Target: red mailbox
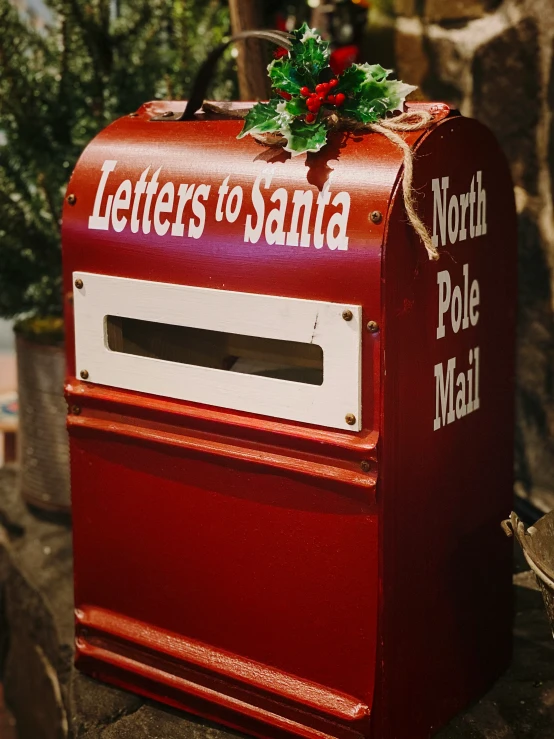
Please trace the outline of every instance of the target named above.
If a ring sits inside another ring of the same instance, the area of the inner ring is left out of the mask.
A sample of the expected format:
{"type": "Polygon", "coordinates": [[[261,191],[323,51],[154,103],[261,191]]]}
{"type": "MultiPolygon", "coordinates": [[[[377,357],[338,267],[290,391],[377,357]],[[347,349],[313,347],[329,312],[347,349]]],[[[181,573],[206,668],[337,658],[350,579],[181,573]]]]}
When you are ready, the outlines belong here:
{"type": "Polygon", "coordinates": [[[296,157],[237,137],[242,122],[216,114],[200,114],[190,121],[167,120],[183,104],[157,101],[112,124],[87,147],[72,176],[63,217],[68,363],[67,387],[75,545],[76,661],[87,674],[254,735],[389,739],[424,739],[488,687],[509,662],[511,635],[511,549],[498,524],[511,509],[516,241],[516,219],[509,168],[488,129],[440,104],[425,106],[435,117],[430,128],[404,134],[415,155],[413,186],[418,210],[442,257],[432,262],[407,219],[402,196],[402,151],[380,133],[338,135],[319,153],[296,157]]]}

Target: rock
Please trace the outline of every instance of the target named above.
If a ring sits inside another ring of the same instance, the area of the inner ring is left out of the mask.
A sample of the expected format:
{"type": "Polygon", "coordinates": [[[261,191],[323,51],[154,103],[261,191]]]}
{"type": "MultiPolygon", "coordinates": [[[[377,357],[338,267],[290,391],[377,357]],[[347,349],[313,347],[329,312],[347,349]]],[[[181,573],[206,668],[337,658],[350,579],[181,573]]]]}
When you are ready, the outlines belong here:
{"type": "Polygon", "coordinates": [[[193,717],[178,711],[152,704],[146,704],[133,714],[125,717],[102,730],[85,735],[82,739],[230,739],[242,735],[207,721],[197,720],[193,717]]]}
{"type": "MultiPolygon", "coordinates": [[[[550,177],[551,187],[554,182],[554,116],[551,116],[549,130],[548,155],[548,161],[550,177]]],[[[554,110],[554,39],[551,45],[551,64],[549,72],[549,82],[547,94],[547,100],[548,108],[550,111],[554,110]]]]}
{"type": "Polygon", "coordinates": [[[464,21],[481,17],[485,14],[487,3],[483,0],[427,0],[425,4],[425,18],[432,22],[437,22],[455,20],[463,20],[464,21]]]}
{"type": "Polygon", "coordinates": [[[67,712],[67,684],[71,668],[73,632],[72,593],[71,532],[67,524],[38,518],[30,513],[18,496],[15,470],[1,470],[0,481],[0,517],[4,535],[0,543],[0,584],[5,605],[5,627],[9,634],[7,651],[3,656],[5,697],[17,721],[19,739],[65,739],[68,733],[67,712]]]}
{"type": "Polygon", "coordinates": [[[431,66],[422,31],[422,27],[419,21],[410,19],[409,21],[398,22],[396,26],[395,39],[396,70],[398,78],[409,84],[416,85],[420,91],[429,75],[431,66]]]}
{"type": "Polygon", "coordinates": [[[510,162],[514,182],[531,194],[536,194],[538,186],[537,130],[541,113],[539,30],[535,21],[530,17],[524,19],[514,26],[508,27],[478,48],[473,61],[473,115],[486,124],[494,131],[510,162]]]}
{"type": "Polygon", "coordinates": [[[69,704],[70,708],[70,723],[73,739],[79,739],[83,736],[92,736],[122,718],[137,711],[143,705],[144,700],[138,696],[109,686],[92,679],[73,669],[72,673],[69,704]]]}
{"type": "Polygon", "coordinates": [[[417,14],[417,8],[418,4],[417,0],[394,0],[394,13],[398,16],[413,16],[417,14]]]}
{"type": "Polygon", "coordinates": [[[10,635],[10,648],[5,667],[4,679],[6,687],[6,696],[16,720],[19,739],[66,739],[68,732],[68,722],[58,675],[41,647],[35,643],[29,632],[22,623],[18,627],[12,624],[10,635]]]}
{"type": "Polygon", "coordinates": [[[553,413],[554,400],[552,396],[552,369],[554,365],[554,320],[552,314],[552,295],[547,256],[543,248],[541,237],[535,218],[531,213],[524,211],[519,218],[519,282],[517,404],[516,452],[517,476],[528,492],[534,487],[551,488],[554,463],[554,445],[548,419],[553,413]]]}

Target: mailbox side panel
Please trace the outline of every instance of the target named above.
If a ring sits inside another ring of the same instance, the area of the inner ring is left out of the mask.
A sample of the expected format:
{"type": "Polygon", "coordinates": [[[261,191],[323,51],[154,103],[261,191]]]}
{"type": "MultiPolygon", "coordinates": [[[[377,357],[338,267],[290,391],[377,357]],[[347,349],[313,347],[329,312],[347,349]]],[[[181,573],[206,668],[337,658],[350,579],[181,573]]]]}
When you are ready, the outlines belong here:
{"type": "Polygon", "coordinates": [[[442,123],[421,142],[417,152],[414,186],[423,219],[439,243],[440,260],[431,262],[408,223],[398,191],[390,213],[384,259],[384,389],[380,492],[382,507],[383,556],[381,566],[383,597],[381,612],[382,654],[374,737],[423,739],[445,724],[453,715],[485,691],[509,662],[511,647],[511,545],[499,528],[512,506],[514,371],[516,295],[516,217],[510,173],[493,135],[476,121],[453,117],[442,123]]]}

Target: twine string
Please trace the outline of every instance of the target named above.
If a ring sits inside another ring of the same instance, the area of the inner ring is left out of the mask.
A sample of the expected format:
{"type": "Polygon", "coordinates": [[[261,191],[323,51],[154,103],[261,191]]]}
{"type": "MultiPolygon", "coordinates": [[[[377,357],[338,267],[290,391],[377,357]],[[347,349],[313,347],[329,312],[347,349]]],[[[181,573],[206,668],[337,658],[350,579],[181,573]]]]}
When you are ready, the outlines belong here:
{"type": "Polygon", "coordinates": [[[430,260],[439,260],[439,253],[432,240],[431,234],[422,221],[417,212],[412,184],[413,184],[414,155],[411,147],[399,133],[420,130],[429,126],[434,117],[427,111],[419,110],[403,113],[391,119],[385,119],[377,123],[369,124],[368,128],[373,131],[382,134],[402,150],[404,171],[402,181],[402,187],[405,207],[408,218],[412,226],[421,239],[424,245],[430,260]]]}

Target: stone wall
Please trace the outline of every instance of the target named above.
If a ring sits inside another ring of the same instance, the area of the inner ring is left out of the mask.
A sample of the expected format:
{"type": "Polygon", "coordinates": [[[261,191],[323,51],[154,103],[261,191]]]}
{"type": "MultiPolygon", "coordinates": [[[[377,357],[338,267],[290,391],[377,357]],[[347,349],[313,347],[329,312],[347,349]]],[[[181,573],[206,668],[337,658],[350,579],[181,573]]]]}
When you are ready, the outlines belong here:
{"type": "Polygon", "coordinates": [[[418,85],[420,98],[445,100],[460,109],[463,114],[479,119],[495,132],[510,162],[519,214],[520,245],[519,256],[518,386],[517,398],[516,467],[519,491],[545,510],[554,507],[554,326],[553,318],[554,258],[554,229],[552,199],[554,187],[554,54],[554,0],[395,0],[396,10],[395,44],[396,68],[402,80],[418,85]]]}

